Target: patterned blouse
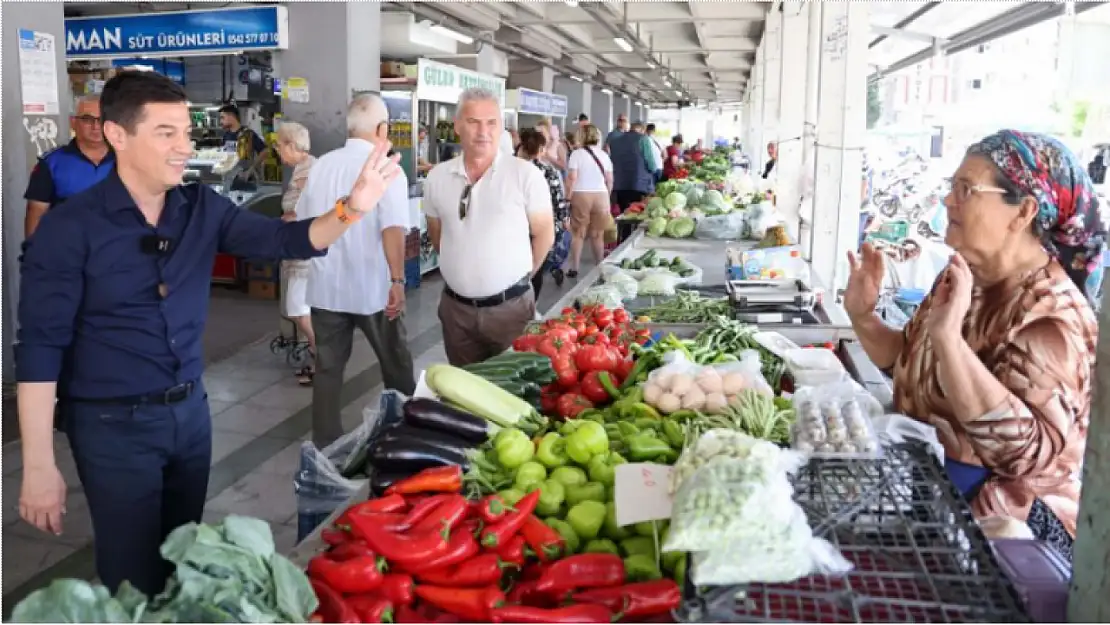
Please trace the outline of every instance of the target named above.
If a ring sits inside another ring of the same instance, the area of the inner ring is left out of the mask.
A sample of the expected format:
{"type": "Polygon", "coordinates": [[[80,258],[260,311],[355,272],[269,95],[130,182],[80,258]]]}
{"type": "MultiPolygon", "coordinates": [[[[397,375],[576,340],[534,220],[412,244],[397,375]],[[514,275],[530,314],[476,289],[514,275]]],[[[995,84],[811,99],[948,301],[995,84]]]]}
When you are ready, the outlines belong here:
{"type": "Polygon", "coordinates": [[[927,297],[905,329],[906,345],[894,368],[895,405],[897,410],[935,427],[949,459],[989,469],[989,476],[971,504],[977,518],[1001,515],[1025,521],[1036,498],[1056,515],[1070,535],[1075,538],[1081,467],[1088,429],[1098,328],[1097,320],[1084,295],[1054,259],[1040,269],[985,289],[975,287],[962,334],[973,351],[1011,393],[1003,404],[979,417],[963,423],[954,415],[937,378],[937,365],[924,322],[931,307],[932,296],[927,297]]]}
{"type": "MultiPolygon", "coordinates": [[[[304,160],[294,167],[289,183],[282,197],[281,205],[284,213],[295,213],[296,205],[306,183],[310,170],[316,161],[316,157],[308,154],[304,160]]],[[[309,260],[291,260],[284,261],[283,265],[290,274],[307,275],[309,260]]]]}

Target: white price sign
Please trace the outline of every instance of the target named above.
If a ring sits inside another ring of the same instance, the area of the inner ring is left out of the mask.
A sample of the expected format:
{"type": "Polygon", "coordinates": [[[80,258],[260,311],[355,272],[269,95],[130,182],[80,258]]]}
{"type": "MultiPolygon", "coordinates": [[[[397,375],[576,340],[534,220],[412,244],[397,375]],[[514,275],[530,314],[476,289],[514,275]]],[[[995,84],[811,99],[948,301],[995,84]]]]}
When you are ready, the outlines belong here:
{"type": "Polygon", "coordinates": [[[619,464],[615,469],[615,500],[616,522],[619,527],[647,521],[665,520],[671,518],[672,500],[669,491],[672,470],[672,466],[646,463],[619,464]]]}

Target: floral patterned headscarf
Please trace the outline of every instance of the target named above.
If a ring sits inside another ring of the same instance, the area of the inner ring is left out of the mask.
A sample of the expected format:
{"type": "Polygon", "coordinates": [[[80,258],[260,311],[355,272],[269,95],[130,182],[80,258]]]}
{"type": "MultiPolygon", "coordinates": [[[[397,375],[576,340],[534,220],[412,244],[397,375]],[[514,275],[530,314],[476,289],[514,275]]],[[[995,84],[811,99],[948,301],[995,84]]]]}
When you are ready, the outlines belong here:
{"type": "Polygon", "coordinates": [[[981,155],[990,159],[1014,185],[1039,201],[1039,212],[1034,222],[1047,251],[1057,259],[1072,279],[1085,293],[1093,308],[1098,309],[1103,275],[1103,259],[1107,238],[1092,180],[1076,156],[1055,138],[1041,134],[1025,133],[1014,130],[1002,130],[969,147],[967,153],[981,155]]]}

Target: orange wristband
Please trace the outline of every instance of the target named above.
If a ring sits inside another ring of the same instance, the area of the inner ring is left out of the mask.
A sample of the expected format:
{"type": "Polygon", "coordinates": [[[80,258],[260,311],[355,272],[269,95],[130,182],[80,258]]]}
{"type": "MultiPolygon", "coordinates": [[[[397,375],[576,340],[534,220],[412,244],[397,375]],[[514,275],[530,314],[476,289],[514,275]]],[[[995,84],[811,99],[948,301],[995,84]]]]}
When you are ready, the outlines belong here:
{"type": "Polygon", "coordinates": [[[338,200],[335,205],[335,209],[336,215],[340,222],[348,225],[356,223],[362,218],[362,213],[352,211],[348,211],[347,197],[343,197],[338,200]]]}

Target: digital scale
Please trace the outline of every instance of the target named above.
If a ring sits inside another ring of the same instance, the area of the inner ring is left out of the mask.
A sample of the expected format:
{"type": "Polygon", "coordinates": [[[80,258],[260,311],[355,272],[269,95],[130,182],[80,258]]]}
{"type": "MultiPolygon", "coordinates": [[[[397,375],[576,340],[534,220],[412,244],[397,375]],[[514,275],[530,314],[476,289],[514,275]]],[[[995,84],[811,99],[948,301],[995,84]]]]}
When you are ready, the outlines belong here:
{"type": "Polygon", "coordinates": [[[818,302],[818,294],[801,280],[731,280],[726,283],[725,290],[733,305],[735,320],[758,324],[817,324],[821,323],[814,310],[818,302]]]}

